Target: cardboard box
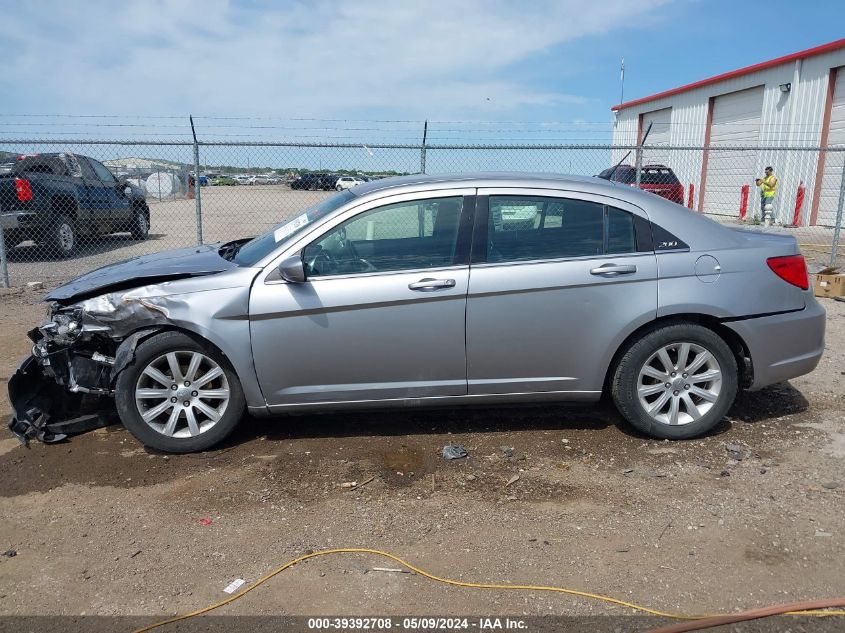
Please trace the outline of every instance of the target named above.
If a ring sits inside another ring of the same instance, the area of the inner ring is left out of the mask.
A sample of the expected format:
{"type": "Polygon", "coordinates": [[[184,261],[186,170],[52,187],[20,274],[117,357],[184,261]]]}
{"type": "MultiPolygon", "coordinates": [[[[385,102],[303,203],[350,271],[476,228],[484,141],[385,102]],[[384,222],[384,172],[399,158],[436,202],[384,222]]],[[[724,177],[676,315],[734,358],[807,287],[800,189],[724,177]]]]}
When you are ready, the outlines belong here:
{"type": "Polygon", "coordinates": [[[820,271],[816,274],[813,287],[815,296],[820,297],[828,297],[845,296],[845,273],[839,273],[838,267],[828,267],[820,271]]]}

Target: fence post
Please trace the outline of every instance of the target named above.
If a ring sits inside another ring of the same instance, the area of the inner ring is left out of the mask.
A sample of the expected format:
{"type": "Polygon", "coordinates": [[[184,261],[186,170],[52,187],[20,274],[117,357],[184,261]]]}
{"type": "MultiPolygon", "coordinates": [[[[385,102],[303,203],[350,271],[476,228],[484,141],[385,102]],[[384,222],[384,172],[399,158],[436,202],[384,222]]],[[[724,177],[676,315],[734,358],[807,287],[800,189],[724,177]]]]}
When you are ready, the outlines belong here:
{"type": "Polygon", "coordinates": [[[421,148],[421,156],[420,171],[422,174],[426,174],[426,150],[427,128],[427,120],[425,120],[424,126],[424,130],[421,148]]]}
{"type": "Polygon", "coordinates": [[[840,185],[838,204],[835,222],[830,261],[828,266],[835,266],[838,255],[838,249],[841,229],[843,218],[843,206],[845,206],[845,161],[843,161],[842,175],[840,185]]]}
{"type": "Polygon", "coordinates": [[[8,265],[6,249],[4,232],[2,224],[2,216],[0,216],[0,267],[2,270],[3,287],[9,288],[10,284],[8,272],[8,265]]]}
{"type": "Polygon", "coordinates": [[[196,225],[196,237],[198,246],[203,244],[202,217],[200,183],[200,169],[198,144],[193,121],[192,115],[189,115],[190,122],[193,139],[194,175],[195,205],[196,225]]]}
{"type": "Polygon", "coordinates": [[[639,190],[641,183],[641,176],[642,162],[643,148],[642,141],[637,147],[636,151],[635,166],[636,175],[635,180],[636,186],[639,190]]]}

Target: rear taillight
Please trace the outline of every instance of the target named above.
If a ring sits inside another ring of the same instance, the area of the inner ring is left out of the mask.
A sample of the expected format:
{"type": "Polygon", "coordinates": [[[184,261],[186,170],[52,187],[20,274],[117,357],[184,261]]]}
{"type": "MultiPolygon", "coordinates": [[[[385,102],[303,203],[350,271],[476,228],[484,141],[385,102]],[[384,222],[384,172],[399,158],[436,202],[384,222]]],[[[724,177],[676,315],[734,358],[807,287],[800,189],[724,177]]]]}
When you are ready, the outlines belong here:
{"type": "Polygon", "coordinates": [[[33,194],[31,184],[28,180],[20,178],[15,178],[15,186],[17,197],[20,202],[28,202],[32,200],[33,194]]]}
{"type": "Polygon", "coordinates": [[[773,257],[767,259],[767,264],[774,273],[787,282],[804,290],[809,289],[809,280],[805,260],[802,255],[792,255],[790,256],[773,257]]]}

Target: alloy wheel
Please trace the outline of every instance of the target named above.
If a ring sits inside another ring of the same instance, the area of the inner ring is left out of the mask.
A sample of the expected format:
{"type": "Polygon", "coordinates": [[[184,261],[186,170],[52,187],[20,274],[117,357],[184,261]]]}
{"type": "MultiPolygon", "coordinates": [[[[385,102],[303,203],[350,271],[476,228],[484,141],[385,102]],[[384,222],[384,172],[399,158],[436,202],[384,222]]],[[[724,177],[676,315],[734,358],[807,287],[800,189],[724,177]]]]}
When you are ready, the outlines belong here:
{"type": "Polygon", "coordinates": [[[158,357],[148,364],[141,373],[135,389],[135,404],[142,419],[149,427],[165,436],[179,438],[195,437],[211,429],[221,418],[225,412],[231,396],[231,391],[225,373],[218,363],[202,353],[193,351],[172,351],[158,357]]]}
{"type": "Polygon", "coordinates": [[[67,222],[62,222],[58,228],[58,242],[60,249],[64,252],[69,252],[73,250],[75,242],[75,238],[73,229],[67,222]]]}
{"type": "Polygon", "coordinates": [[[701,419],[718,402],[722,389],[722,370],[715,355],[699,344],[688,342],[678,342],[662,346],[649,357],[639,372],[637,382],[637,394],[640,405],[654,421],[668,425],[686,425],[701,419]]]}

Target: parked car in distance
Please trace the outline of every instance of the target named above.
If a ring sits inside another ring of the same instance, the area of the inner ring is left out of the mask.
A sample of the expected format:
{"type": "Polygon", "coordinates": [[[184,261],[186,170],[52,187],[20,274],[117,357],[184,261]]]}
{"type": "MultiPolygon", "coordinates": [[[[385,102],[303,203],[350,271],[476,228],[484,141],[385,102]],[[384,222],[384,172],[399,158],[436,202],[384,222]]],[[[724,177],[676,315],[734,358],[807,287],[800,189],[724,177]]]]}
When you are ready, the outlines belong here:
{"type": "Polygon", "coordinates": [[[296,190],[319,190],[323,188],[323,178],[328,174],[318,173],[306,173],[300,175],[291,182],[290,188],[296,190]]]}
{"type": "Polygon", "coordinates": [[[263,175],[254,175],[247,178],[247,184],[251,185],[255,185],[270,184],[270,180],[267,176],[263,175]]]}
{"type": "Polygon", "coordinates": [[[253,177],[246,175],[240,174],[233,176],[238,185],[246,185],[251,184],[249,180],[253,177]]]}
{"type": "Polygon", "coordinates": [[[623,417],[641,432],[656,438],[681,439],[696,437],[718,426],[741,388],[754,390],[810,372],[816,367],[824,349],[825,314],[810,289],[806,266],[795,237],[730,227],[628,186],[596,179],[539,174],[462,174],[454,177],[417,175],[376,181],[334,194],[259,237],[165,252],[101,268],[50,292],[48,317],[34,333],[32,353],[8,382],[13,432],[43,437],[80,412],[62,393],[68,389],[114,397],[121,420],[140,442],[161,451],[202,451],[223,440],[248,412],[258,416],[373,407],[595,401],[608,392],[623,417]],[[502,210],[534,208],[535,220],[528,229],[496,221],[502,210]]]}
{"type": "Polygon", "coordinates": [[[351,188],[360,184],[363,184],[365,181],[358,177],[350,176],[342,176],[337,179],[335,186],[335,189],[338,191],[351,188]]]}
{"type": "Polygon", "coordinates": [[[233,186],[238,184],[236,179],[228,175],[218,175],[213,177],[211,181],[211,185],[216,186],[233,186]]]}
{"type": "MultiPolygon", "coordinates": [[[[658,164],[644,165],[641,169],[640,189],[650,192],[682,205],[684,204],[684,187],[671,168],[658,164]]],[[[636,187],[636,168],[631,165],[620,165],[616,170],[609,168],[601,172],[597,177],[607,179],[636,187]]]]}
{"type": "Polygon", "coordinates": [[[150,229],[150,215],[143,189],[124,178],[117,178],[100,162],[90,157],[67,152],[19,155],[3,159],[0,163],[0,221],[3,227],[6,247],[11,248],[24,241],[31,240],[44,247],[57,257],[68,257],[76,253],[82,239],[91,239],[110,233],[129,232],[134,239],[146,240],[150,229]]]}

